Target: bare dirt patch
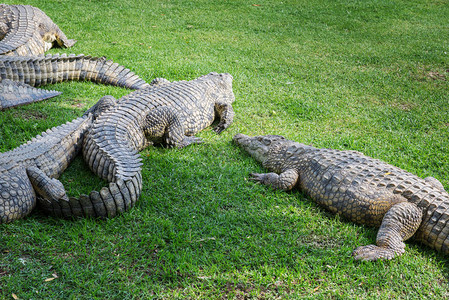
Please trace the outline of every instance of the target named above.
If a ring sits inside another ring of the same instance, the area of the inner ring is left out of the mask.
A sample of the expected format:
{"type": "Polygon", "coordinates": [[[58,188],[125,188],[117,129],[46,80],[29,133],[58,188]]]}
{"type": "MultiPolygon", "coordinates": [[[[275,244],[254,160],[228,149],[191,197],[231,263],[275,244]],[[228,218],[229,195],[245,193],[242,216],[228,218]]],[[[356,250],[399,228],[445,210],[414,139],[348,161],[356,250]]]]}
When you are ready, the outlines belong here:
{"type": "Polygon", "coordinates": [[[39,111],[35,110],[28,110],[26,111],[17,111],[13,113],[13,116],[17,118],[19,118],[23,120],[44,120],[48,118],[49,117],[45,114],[39,111]]]}
{"type": "Polygon", "coordinates": [[[87,104],[82,101],[83,100],[77,99],[73,99],[70,103],[71,107],[76,108],[84,108],[86,105],[87,104]]]}
{"type": "Polygon", "coordinates": [[[431,71],[427,73],[427,77],[432,79],[434,80],[438,80],[447,81],[447,78],[449,74],[449,69],[448,69],[443,72],[431,71]]]}

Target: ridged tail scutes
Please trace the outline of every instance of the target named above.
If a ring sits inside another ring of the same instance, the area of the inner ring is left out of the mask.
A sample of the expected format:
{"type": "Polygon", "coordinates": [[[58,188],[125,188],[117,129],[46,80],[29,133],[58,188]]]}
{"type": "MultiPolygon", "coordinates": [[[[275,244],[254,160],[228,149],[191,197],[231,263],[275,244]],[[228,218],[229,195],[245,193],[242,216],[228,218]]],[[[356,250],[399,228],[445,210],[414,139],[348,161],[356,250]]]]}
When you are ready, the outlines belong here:
{"type": "Polygon", "coordinates": [[[140,172],[136,172],[134,177],[124,180],[120,179],[115,182],[110,182],[108,186],[104,187],[99,191],[93,191],[88,195],[82,195],[78,197],[70,197],[68,201],[58,200],[60,201],[39,200],[40,206],[48,213],[56,217],[68,218],[77,217],[110,218],[128,210],[133,207],[139,198],[142,190],[142,177],[140,172]]]}
{"type": "Polygon", "coordinates": [[[71,80],[80,81],[89,81],[133,89],[138,89],[149,86],[144,80],[125,67],[103,57],[94,57],[90,56],[70,54],[70,55],[49,54],[45,56],[10,57],[4,56],[0,56],[0,75],[1,79],[7,79],[28,84],[32,86],[38,86],[71,80]]]}
{"type": "Polygon", "coordinates": [[[0,111],[6,109],[27,104],[32,102],[36,102],[48,99],[57,96],[61,94],[61,92],[50,90],[37,89],[26,84],[4,79],[6,80],[0,81],[0,111]]]}

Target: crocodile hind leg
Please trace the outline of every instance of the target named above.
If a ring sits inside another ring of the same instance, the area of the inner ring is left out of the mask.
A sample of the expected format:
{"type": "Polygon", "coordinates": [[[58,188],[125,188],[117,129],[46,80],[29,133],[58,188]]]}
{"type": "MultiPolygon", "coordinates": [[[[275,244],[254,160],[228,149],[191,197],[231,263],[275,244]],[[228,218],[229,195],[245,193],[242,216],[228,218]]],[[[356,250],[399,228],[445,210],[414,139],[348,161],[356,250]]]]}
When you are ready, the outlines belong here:
{"type": "Polygon", "coordinates": [[[391,259],[405,252],[405,246],[404,241],[410,238],[416,231],[421,224],[422,216],[422,211],[414,204],[407,202],[401,202],[392,206],[385,215],[383,219],[376,238],[376,245],[370,245],[358,247],[352,254],[356,260],[374,261],[381,259],[391,259]]]}
{"type": "Polygon", "coordinates": [[[186,136],[183,124],[175,110],[169,107],[164,106],[151,111],[145,119],[145,124],[143,125],[143,129],[147,138],[151,140],[158,140],[162,139],[163,143],[169,146],[173,146],[181,148],[196,143],[202,143],[202,139],[192,136],[186,136]]]}
{"type": "Polygon", "coordinates": [[[441,191],[445,191],[444,187],[441,182],[437,179],[429,176],[429,177],[424,178],[425,181],[441,191]]]}
{"type": "Polygon", "coordinates": [[[63,185],[59,180],[52,178],[48,177],[43,171],[36,167],[28,167],[26,170],[29,179],[34,189],[38,195],[45,199],[57,201],[62,200],[68,201],[68,198],[66,194],[65,189],[63,185]]]}

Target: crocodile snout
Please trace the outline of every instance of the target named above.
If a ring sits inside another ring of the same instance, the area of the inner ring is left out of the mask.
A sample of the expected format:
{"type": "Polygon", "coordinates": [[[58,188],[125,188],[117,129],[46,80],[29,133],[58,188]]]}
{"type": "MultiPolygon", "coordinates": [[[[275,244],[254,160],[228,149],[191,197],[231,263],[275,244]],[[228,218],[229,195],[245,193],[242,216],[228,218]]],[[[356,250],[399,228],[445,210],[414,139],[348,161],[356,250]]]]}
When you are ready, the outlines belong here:
{"type": "Polygon", "coordinates": [[[235,143],[239,145],[243,142],[249,138],[249,136],[239,133],[237,134],[233,137],[234,144],[235,143]]]}

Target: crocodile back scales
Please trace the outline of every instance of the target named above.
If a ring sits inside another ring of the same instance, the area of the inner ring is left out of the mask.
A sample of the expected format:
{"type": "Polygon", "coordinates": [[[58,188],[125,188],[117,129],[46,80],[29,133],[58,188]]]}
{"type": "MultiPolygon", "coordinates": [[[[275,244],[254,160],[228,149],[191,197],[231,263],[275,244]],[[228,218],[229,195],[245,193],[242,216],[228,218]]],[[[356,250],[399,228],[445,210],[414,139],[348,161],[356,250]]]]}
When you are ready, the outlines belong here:
{"type": "Polygon", "coordinates": [[[83,156],[92,171],[100,177],[108,181],[108,186],[103,187],[99,192],[93,191],[88,195],[82,195],[78,198],[70,197],[68,203],[56,203],[48,205],[44,208],[51,214],[65,217],[76,216],[112,217],[131,208],[137,201],[142,190],[141,159],[138,152],[148,145],[144,131],[149,115],[161,107],[170,108],[175,114],[179,115],[186,135],[193,135],[211,124],[215,118],[214,104],[223,95],[232,94],[232,89],[230,85],[222,91],[219,87],[221,81],[232,78],[228,73],[224,79],[221,74],[214,73],[203,76],[191,81],[183,81],[153,86],[138,90],[118,100],[118,104],[98,117],[83,142],[83,156]]]}
{"type": "Polygon", "coordinates": [[[42,54],[53,46],[54,42],[63,47],[70,47],[76,42],[68,39],[65,35],[53,21],[42,11],[38,8],[27,5],[10,5],[0,4],[0,55],[9,55],[30,56],[42,54]]]}

